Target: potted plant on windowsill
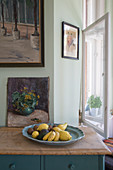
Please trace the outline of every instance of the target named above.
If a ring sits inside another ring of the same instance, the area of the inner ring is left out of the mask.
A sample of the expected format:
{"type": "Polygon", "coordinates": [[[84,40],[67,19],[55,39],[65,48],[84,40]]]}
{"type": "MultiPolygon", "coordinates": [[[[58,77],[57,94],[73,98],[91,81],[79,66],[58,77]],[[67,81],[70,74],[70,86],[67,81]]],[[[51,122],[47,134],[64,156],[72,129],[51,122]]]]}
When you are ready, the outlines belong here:
{"type": "Polygon", "coordinates": [[[88,103],[90,110],[89,114],[92,116],[97,116],[99,112],[100,107],[102,106],[102,101],[101,103],[100,97],[94,97],[94,95],[91,95],[89,98],[87,103],[88,103]]]}

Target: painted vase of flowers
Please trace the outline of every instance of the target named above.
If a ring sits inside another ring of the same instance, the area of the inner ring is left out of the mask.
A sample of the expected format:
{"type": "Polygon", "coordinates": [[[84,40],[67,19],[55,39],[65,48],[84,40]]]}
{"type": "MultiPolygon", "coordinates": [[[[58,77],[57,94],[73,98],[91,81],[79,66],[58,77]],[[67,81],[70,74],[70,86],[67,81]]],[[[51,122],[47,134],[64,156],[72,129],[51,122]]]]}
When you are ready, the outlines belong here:
{"type": "Polygon", "coordinates": [[[24,116],[30,115],[35,109],[38,104],[38,99],[39,101],[40,96],[35,93],[35,91],[31,90],[32,91],[28,91],[27,87],[23,87],[25,88],[20,91],[22,92],[15,91],[14,93],[13,91],[12,98],[12,102],[15,113],[16,111],[19,115],[20,114],[24,116]]]}

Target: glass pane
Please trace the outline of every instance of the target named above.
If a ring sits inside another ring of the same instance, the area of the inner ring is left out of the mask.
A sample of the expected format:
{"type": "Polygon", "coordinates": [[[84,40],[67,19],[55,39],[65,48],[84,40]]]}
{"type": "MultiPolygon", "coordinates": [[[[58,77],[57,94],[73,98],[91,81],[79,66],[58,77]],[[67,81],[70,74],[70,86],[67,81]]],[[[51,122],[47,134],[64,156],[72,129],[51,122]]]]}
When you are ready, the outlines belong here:
{"type": "Polygon", "coordinates": [[[85,16],[84,18],[83,16],[83,20],[87,19],[86,20],[86,25],[87,27],[98,19],[105,14],[105,0],[86,0],[85,2],[84,0],[84,5],[86,1],[86,5],[84,6],[85,16]]]}
{"type": "Polygon", "coordinates": [[[93,28],[86,32],[85,33],[85,120],[87,120],[90,124],[95,126],[102,131],[104,131],[104,100],[105,94],[104,96],[105,91],[105,87],[104,83],[105,79],[105,62],[104,57],[105,59],[104,52],[104,48],[105,30],[105,21],[103,21],[98,24],[96,24],[93,28]]]}
{"type": "Polygon", "coordinates": [[[96,8],[95,10],[95,8],[91,8],[93,7],[92,2],[92,0],[87,0],[86,3],[86,18],[87,26],[89,26],[92,22],[93,24],[93,17],[95,13],[96,8]]]}

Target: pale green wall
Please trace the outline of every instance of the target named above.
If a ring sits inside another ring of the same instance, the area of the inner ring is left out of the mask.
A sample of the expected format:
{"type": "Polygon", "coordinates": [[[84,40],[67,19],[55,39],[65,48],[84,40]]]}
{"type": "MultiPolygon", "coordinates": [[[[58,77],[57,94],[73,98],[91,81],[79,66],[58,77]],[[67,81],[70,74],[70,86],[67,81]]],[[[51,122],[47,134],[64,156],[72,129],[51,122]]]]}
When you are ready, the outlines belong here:
{"type": "Polygon", "coordinates": [[[53,112],[54,111],[53,106],[54,106],[53,99],[53,77],[54,71],[53,67],[54,63],[53,64],[54,58],[54,44],[53,37],[54,39],[53,20],[54,13],[53,8],[53,0],[45,0],[45,67],[43,68],[0,68],[0,126],[4,126],[6,123],[7,104],[6,102],[8,100],[6,99],[7,93],[7,78],[10,77],[42,77],[49,76],[50,78],[50,110],[49,108],[50,116],[50,121],[53,121],[54,117],[53,112]]]}
{"type": "Polygon", "coordinates": [[[54,118],[55,122],[66,122],[73,125],[78,125],[78,112],[79,108],[80,90],[81,70],[81,62],[82,58],[81,53],[81,32],[80,35],[80,51],[79,55],[80,59],[78,61],[69,59],[61,58],[61,42],[62,34],[61,27],[62,21],[64,21],[79,27],[82,28],[82,0],[54,0],[54,118]]]}
{"type": "Polygon", "coordinates": [[[6,125],[7,102],[7,77],[41,77],[50,76],[50,95],[49,99],[50,109],[49,108],[50,116],[50,121],[61,122],[67,122],[70,124],[77,125],[78,123],[79,98],[80,94],[80,90],[81,68],[81,59],[82,61],[81,52],[81,32],[80,35],[80,52],[79,56],[80,58],[78,61],[74,60],[61,58],[61,39],[62,35],[61,28],[61,21],[65,21],[82,28],[82,0],[45,0],[45,68],[0,68],[0,126],[6,125]]]}
{"type": "Polygon", "coordinates": [[[110,84],[109,88],[110,94],[110,109],[113,109],[113,0],[105,0],[106,4],[105,2],[105,12],[109,12],[110,16],[110,26],[109,24],[110,28],[110,44],[108,45],[110,45],[109,49],[110,55],[109,54],[110,60],[110,67],[109,65],[110,71],[110,81],[109,79],[110,83],[108,84],[110,84]]]}

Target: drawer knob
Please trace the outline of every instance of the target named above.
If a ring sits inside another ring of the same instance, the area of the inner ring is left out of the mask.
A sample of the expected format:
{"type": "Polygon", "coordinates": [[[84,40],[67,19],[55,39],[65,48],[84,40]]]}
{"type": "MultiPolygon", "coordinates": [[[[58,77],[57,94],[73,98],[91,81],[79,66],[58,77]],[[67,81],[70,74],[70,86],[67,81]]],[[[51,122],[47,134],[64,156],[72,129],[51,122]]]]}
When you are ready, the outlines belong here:
{"type": "Polygon", "coordinates": [[[70,164],[69,167],[70,170],[75,170],[75,165],[74,164],[70,164]]]}
{"type": "Polygon", "coordinates": [[[15,168],[15,164],[10,164],[9,167],[11,170],[14,170],[15,168]]]}

